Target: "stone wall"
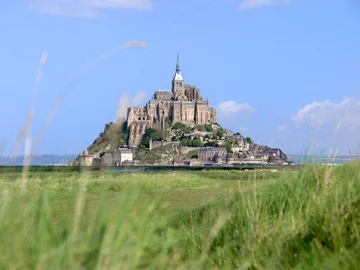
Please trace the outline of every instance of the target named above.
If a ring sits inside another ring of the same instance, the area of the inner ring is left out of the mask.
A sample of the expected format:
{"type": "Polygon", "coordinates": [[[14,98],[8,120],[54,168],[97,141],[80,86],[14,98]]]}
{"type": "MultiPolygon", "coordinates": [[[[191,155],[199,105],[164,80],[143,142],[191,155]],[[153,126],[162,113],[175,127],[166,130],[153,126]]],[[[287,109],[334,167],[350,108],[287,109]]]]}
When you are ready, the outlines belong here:
{"type": "Polygon", "coordinates": [[[171,144],[178,146],[180,143],[180,142],[164,141],[154,141],[151,143],[151,147],[150,150],[151,150],[161,147],[168,145],[172,145],[171,144]]]}
{"type": "Polygon", "coordinates": [[[262,164],[267,163],[267,160],[261,159],[251,159],[245,158],[247,159],[235,159],[230,161],[230,160],[226,163],[231,164],[262,164]]]}
{"type": "Polygon", "coordinates": [[[180,148],[180,152],[183,154],[187,154],[191,151],[196,151],[194,150],[198,151],[200,149],[196,147],[192,147],[182,146],[180,148]]]}
{"type": "Polygon", "coordinates": [[[196,159],[191,159],[190,162],[190,166],[203,166],[205,164],[214,164],[214,162],[212,161],[207,161],[196,159]]]}
{"type": "Polygon", "coordinates": [[[79,156],[79,162],[81,166],[92,166],[94,158],[95,158],[95,156],[89,155],[85,156],[79,156]]]}

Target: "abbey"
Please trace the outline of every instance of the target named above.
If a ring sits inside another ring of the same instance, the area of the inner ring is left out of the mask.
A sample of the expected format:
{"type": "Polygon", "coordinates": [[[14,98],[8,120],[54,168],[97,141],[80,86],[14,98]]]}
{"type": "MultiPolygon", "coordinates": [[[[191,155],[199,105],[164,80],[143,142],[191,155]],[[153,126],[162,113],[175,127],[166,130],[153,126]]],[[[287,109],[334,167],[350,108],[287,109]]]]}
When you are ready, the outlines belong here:
{"type": "Polygon", "coordinates": [[[179,122],[190,126],[211,124],[216,122],[216,111],[209,106],[209,102],[204,100],[201,96],[199,88],[185,84],[182,76],[180,72],[179,53],[177,57],[176,71],[172,81],[172,90],[159,90],[154,93],[154,97],[147,102],[146,106],[140,107],[129,107],[127,113],[127,124],[129,132],[129,145],[137,145],[140,139],[135,137],[142,136],[147,128],[151,128],[163,130],[167,129],[167,123],[175,123],[179,122]]]}

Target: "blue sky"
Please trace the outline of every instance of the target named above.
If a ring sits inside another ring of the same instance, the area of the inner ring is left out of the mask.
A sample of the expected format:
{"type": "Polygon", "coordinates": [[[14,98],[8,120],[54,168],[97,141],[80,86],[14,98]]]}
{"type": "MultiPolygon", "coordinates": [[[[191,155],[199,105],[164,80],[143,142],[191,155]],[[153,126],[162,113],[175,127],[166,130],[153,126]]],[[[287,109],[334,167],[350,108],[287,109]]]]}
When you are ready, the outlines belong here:
{"type": "MultiPolygon", "coordinates": [[[[186,82],[198,86],[203,94],[218,111],[218,120],[223,126],[251,137],[258,143],[282,148],[288,154],[304,153],[313,145],[313,154],[328,154],[331,148],[340,154],[359,153],[360,139],[360,1],[356,0],[243,0],[191,0],[176,1],[154,0],[24,0],[20,1],[4,1],[0,6],[0,90],[0,154],[13,154],[20,133],[32,107],[34,112],[30,133],[34,144],[45,124],[46,129],[37,150],[39,154],[54,154],[77,153],[88,147],[103,129],[105,123],[116,120],[120,99],[127,95],[130,102],[144,104],[157,89],[170,89],[176,61],[176,47],[180,47],[181,72],[186,82]],[[46,122],[59,96],[63,98],[47,127],[46,122]]],[[[22,147],[23,152],[24,140],[20,140],[22,147]]]]}

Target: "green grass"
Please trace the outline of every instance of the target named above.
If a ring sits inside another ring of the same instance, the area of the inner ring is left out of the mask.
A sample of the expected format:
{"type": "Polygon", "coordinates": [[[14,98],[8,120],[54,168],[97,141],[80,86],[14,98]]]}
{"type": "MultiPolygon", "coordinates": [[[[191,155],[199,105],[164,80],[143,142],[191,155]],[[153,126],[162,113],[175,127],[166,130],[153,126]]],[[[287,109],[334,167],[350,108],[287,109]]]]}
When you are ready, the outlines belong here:
{"type": "Polygon", "coordinates": [[[339,167],[309,166],[296,171],[193,171],[146,173],[115,173],[96,171],[79,172],[73,171],[44,172],[32,171],[25,182],[19,172],[4,172],[0,174],[0,269],[219,269],[356,269],[360,262],[360,164],[352,163],[339,167]]]}

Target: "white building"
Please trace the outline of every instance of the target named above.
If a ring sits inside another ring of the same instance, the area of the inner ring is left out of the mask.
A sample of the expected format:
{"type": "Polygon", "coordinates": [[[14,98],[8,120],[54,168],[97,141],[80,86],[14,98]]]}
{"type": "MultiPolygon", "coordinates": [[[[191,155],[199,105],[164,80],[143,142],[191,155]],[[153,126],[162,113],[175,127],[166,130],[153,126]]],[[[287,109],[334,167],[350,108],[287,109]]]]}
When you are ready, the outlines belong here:
{"type": "Polygon", "coordinates": [[[124,161],[133,161],[133,154],[130,149],[125,149],[129,151],[125,151],[121,152],[121,157],[120,162],[122,165],[124,161]]]}

